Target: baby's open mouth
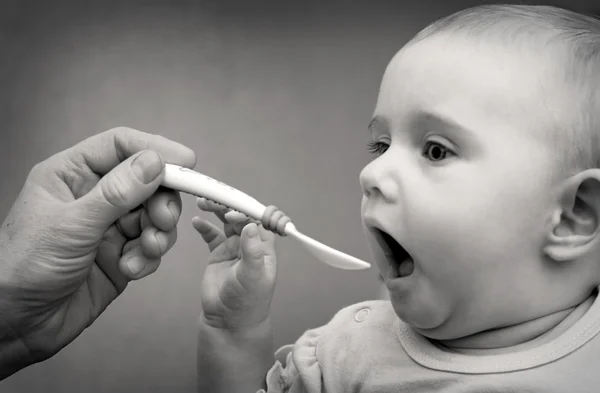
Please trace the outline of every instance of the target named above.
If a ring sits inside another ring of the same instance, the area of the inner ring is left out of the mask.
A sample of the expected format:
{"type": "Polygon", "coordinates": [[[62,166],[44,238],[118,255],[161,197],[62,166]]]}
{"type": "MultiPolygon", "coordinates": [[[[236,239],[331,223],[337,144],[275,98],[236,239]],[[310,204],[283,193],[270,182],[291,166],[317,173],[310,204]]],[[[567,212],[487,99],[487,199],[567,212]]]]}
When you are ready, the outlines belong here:
{"type": "Polygon", "coordinates": [[[381,247],[389,263],[389,269],[388,278],[392,279],[400,277],[406,277],[412,274],[414,270],[414,261],[410,254],[391,236],[385,232],[377,228],[373,228],[373,231],[377,240],[381,247]]]}

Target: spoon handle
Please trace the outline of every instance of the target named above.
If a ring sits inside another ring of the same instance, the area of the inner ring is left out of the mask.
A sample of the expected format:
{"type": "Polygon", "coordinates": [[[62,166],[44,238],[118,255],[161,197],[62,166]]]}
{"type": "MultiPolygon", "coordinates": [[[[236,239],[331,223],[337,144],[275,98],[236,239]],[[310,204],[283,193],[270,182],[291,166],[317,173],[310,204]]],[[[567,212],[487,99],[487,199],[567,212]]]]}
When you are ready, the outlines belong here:
{"type": "MultiPolygon", "coordinates": [[[[197,196],[212,200],[244,214],[260,222],[267,208],[267,207],[252,197],[228,185],[210,177],[190,169],[171,164],[166,164],[166,171],[162,185],[169,188],[197,196]]],[[[371,266],[367,263],[357,259],[325,245],[299,232],[292,222],[288,222],[284,228],[284,232],[300,241],[305,247],[310,252],[321,262],[343,269],[365,269],[371,266]]]]}

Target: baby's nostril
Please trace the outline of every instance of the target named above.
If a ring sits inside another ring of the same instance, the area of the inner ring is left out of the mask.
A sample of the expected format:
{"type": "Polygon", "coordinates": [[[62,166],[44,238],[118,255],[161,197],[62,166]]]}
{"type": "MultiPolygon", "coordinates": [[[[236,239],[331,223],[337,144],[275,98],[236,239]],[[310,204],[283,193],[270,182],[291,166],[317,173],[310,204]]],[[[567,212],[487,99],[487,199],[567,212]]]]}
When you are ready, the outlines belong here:
{"type": "Polygon", "coordinates": [[[372,196],[377,186],[377,185],[373,171],[367,167],[360,173],[359,179],[360,185],[364,195],[369,197],[372,196]]]}

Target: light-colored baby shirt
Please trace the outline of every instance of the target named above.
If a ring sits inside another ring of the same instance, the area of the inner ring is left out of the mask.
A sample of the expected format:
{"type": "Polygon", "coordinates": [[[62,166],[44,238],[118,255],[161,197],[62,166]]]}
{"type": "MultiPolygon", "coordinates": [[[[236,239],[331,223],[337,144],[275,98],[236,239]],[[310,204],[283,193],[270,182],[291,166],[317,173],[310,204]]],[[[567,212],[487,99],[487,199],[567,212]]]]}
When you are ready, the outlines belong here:
{"type": "Polygon", "coordinates": [[[538,346],[516,352],[491,355],[477,355],[451,352],[420,335],[398,319],[389,301],[367,301],[343,308],[327,325],[305,332],[294,345],[283,346],[274,354],[277,360],[267,375],[267,393],[336,393],[340,392],[365,393],[433,392],[462,393],[514,392],[523,393],[596,393],[600,391],[600,302],[595,296],[588,300],[592,305],[574,325],[550,341],[538,346]]]}

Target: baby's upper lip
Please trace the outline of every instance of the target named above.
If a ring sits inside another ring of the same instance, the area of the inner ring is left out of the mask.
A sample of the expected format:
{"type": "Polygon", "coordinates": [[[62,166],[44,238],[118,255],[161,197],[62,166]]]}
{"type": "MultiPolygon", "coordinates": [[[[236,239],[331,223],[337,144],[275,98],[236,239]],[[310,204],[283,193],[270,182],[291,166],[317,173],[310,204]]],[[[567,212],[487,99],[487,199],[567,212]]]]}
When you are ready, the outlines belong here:
{"type": "Polygon", "coordinates": [[[371,231],[375,228],[381,229],[383,227],[379,221],[371,214],[364,214],[363,217],[363,221],[368,229],[371,231]]]}
{"type": "Polygon", "coordinates": [[[368,229],[369,233],[377,239],[379,240],[378,237],[379,235],[377,230],[386,232],[383,225],[377,220],[371,216],[364,216],[363,220],[367,229],[368,229]]]}
{"type": "Polygon", "coordinates": [[[372,234],[376,240],[384,254],[390,259],[393,259],[394,255],[388,243],[384,238],[384,233],[393,238],[388,232],[378,227],[371,227],[370,229],[372,234]]]}
{"type": "Polygon", "coordinates": [[[383,228],[385,227],[376,220],[371,218],[365,218],[365,224],[369,232],[373,237],[376,241],[379,246],[386,256],[391,256],[391,251],[389,247],[382,237],[381,231],[389,234],[389,232],[383,228]]]}
{"type": "Polygon", "coordinates": [[[387,230],[386,230],[384,225],[382,224],[376,219],[371,216],[365,216],[364,218],[364,222],[367,228],[372,235],[379,241],[380,239],[380,235],[379,231],[384,232],[388,234],[391,233],[387,230]]]}

